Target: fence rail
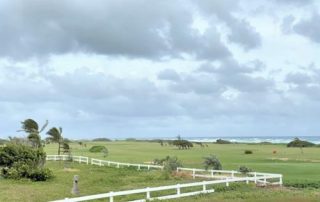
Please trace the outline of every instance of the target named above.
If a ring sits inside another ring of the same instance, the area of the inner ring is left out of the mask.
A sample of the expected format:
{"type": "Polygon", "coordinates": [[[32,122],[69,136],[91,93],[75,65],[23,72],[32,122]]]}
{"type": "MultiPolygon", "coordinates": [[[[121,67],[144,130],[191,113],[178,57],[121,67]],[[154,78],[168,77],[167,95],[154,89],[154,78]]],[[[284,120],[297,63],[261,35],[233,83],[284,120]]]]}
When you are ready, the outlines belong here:
{"type": "MultiPolygon", "coordinates": [[[[257,184],[261,184],[265,185],[269,184],[276,185],[282,185],[282,174],[265,173],[255,172],[250,172],[245,175],[237,171],[223,170],[208,170],[193,168],[183,168],[179,167],[176,172],[191,172],[193,178],[199,177],[207,179],[218,178],[218,180],[214,180],[173,185],[156,187],[149,187],[141,189],[130,190],[124,191],[112,192],[101,194],[72,198],[68,198],[61,200],[53,201],[56,202],[73,202],[86,201],[98,199],[103,199],[108,198],[109,202],[113,202],[115,197],[121,196],[125,196],[135,194],[140,194],[144,193],[146,198],[133,201],[138,202],[156,200],[160,200],[176,198],[214,192],[214,189],[208,189],[208,185],[223,184],[229,187],[229,183],[236,182],[247,182],[245,183],[253,182],[257,184]],[[168,190],[176,190],[176,194],[153,197],[151,196],[152,192],[165,191],[168,190]],[[190,191],[182,193],[181,188],[186,188],[189,187],[201,187],[201,191],[190,191]],[[271,180],[279,180],[275,182],[271,182],[271,180]]],[[[106,166],[111,166],[119,168],[122,167],[135,167],[139,170],[145,168],[149,170],[153,168],[154,169],[163,169],[163,166],[154,165],[148,164],[139,164],[125,163],[96,159],[92,158],[89,162],[89,157],[77,156],[72,156],[71,160],[81,163],[89,164],[90,161],[91,165],[106,166]]],[[[56,161],[61,160],[70,160],[70,156],[66,155],[47,155],[47,160],[52,160],[56,161]]]]}
{"type": "Polygon", "coordinates": [[[89,157],[79,156],[60,155],[47,155],[46,158],[47,161],[74,161],[76,162],[89,164],[89,157]]]}

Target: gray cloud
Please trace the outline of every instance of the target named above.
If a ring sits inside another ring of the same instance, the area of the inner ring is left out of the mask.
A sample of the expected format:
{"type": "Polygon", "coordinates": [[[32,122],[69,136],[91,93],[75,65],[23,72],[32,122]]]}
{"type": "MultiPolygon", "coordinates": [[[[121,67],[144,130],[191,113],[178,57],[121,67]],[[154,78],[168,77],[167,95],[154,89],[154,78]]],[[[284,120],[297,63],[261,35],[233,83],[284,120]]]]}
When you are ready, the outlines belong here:
{"type": "Polygon", "coordinates": [[[184,53],[203,59],[217,59],[229,56],[229,51],[221,41],[214,25],[203,36],[191,27],[193,20],[193,10],[179,2],[165,1],[147,1],[143,0],[135,1],[107,1],[95,0],[88,4],[77,0],[65,2],[49,1],[28,1],[16,0],[7,2],[0,7],[1,16],[0,21],[1,30],[0,35],[2,43],[0,50],[0,55],[12,57],[27,57],[51,54],[61,54],[69,52],[82,52],[133,57],[158,58],[166,56],[179,57],[184,53]]]}
{"type": "Polygon", "coordinates": [[[301,20],[293,26],[293,30],[298,34],[299,34],[308,38],[312,41],[317,42],[315,43],[320,43],[320,35],[319,37],[320,29],[320,25],[319,23],[320,19],[320,15],[317,13],[313,13],[311,17],[307,19],[301,20]]]}

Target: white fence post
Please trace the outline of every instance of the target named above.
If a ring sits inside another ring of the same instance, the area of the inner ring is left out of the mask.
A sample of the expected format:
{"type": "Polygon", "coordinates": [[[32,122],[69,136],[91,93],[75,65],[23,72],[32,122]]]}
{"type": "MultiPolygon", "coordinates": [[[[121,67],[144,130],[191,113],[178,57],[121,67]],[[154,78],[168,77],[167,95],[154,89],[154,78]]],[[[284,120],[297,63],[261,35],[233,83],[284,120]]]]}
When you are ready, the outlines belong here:
{"type": "Polygon", "coordinates": [[[177,184],[177,194],[179,197],[181,193],[180,184],[177,184]]]}
{"type": "Polygon", "coordinates": [[[149,189],[151,188],[147,187],[146,190],[146,197],[148,201],[151,197],[149,189]]]}
{"type": "Polygon", "coordinates": [[[150,170],[150,165],[148,165],[148,170],[150,170]]]}
{"type": "Polygon", "coordinates": [[[234,177],[235,171],[232,171],[231,175],[232,177],[233,179],[234,177]]]}
{"type": "Polygon", "coordinates": [[[257,174],[258,173],[254,172],[254,181],[256,185],[257,183],[257,174]]]}
{"type": "Polygon", "coordinates": [[[266,175],[264,175],[264,185],[268,184],[267,183],[266,175]]]}
{"type": "MultiPolygon", "coordinates": [[[[229,181],[226,181],[226,186],[229,187],[229,181]]],[[[228,178],[225,179],[228,180],[228,178]]]]}
{"type": "Polygon", "coordinates": [[[246,184],[249,184],[249,180],[247,176],[246,179],[246,184]]]}
{"type": "Polygon", "coordinates": [[[203,183],[203,192],[207,191],[206,190],[206,186],[205,181],[203,181],[204,185],[203,183]]]}
{"type": "Polygon", "coordinates": [[[113,192],[111,192],[113,191],[109,192],[109,202],[113,202],[114,201],[113,192]]]}
{"type": "Polygon", "coordinates": [[[192,174],[194,180],[195,178],[195,170],[194,168],[192,172],[194,172],[192,174]]]}
{"type": "Polygon", "coordinates": [[[282,175],[280,175],[279,180],[279,184],[281,187],[283,183],[282,179],[282,175]]]}
{"type": "Polygon", "coordinates": [[[211,175],[213,178],[214,174],[213,170],[211,170],[211,171],[211,175]]]}

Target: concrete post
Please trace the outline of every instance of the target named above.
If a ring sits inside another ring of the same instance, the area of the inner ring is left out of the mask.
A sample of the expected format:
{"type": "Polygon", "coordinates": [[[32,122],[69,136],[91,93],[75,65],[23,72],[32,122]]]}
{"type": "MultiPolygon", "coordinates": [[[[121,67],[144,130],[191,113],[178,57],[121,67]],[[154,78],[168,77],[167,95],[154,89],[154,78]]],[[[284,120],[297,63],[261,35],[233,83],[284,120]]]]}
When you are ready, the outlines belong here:
{"type": "Polygon", "coordinates": [[[71,193],[75,195],[78,195],[79,193],[78,183],[79,181],[79,176],[78,175],[74,175],[73,182],[73,187],[71,193]]]}

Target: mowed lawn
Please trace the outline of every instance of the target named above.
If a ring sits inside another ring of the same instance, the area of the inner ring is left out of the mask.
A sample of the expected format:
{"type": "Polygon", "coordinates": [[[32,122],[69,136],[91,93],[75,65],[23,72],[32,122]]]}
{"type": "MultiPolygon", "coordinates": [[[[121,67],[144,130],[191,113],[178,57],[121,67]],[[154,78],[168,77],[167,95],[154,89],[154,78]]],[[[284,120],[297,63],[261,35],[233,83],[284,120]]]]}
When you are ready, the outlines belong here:
{"type": "MultiPolygon", "coordinates": [[[[303,148],[303,154],[299,148],[288,148],[284,145],[274,145],[230,144],[216,144],[208,143],[208,147],[203,148],[197,145],[188,150],[180,150],[174,147],[168,146],[162,146],[158,143],[142,142],[115,141],[111,142],[85,142],[86,147],[80,145],[76,143],[71,144],[73,155],[80,155],[123,162],[140,163],[152,162],[156,158],[162,158],[168,155],[173,156],[177,156],[181,161],[184,167],[188,167],[203,168],[203,157],[212,154],[216,155],[220,160],[224,169],[231,170],[236,170],[243,165],[248,167],[258,172],[270,172],[283,174],[285,183],[310,181],[311,182],[320,182],[320,147],[310,148],[303,148]],[[109,149],[109,154],[105,159],[102,153],[90,153],[89,150],[92,145],[104,145],[109,149]],[[252,150],[254,154],[244,154],[244,150],[252,150]],[[276,150],[276,154],[272,153],[276,150]]],[[[46,150],[48,154],[57,154],[57,144],[46,145],[46,150]]]]}

